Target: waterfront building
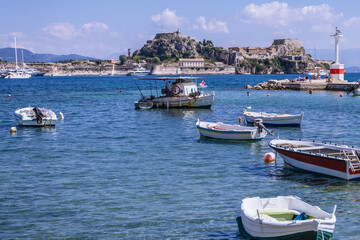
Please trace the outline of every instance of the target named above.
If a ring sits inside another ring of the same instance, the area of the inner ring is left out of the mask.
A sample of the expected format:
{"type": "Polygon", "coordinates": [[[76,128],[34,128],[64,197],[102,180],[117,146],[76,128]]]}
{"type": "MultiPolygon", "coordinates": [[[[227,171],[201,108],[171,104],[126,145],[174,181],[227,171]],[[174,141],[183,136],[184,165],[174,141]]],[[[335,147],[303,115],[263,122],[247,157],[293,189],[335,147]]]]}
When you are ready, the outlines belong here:
{"type": "Polygon", "coordinates": [[[203,68],[204,66],[204,59],[202,58],[193,59],[189,58],[182,58],[184,59],[179,59],[179,67],[191,68],[192,67],[203,68]]]}

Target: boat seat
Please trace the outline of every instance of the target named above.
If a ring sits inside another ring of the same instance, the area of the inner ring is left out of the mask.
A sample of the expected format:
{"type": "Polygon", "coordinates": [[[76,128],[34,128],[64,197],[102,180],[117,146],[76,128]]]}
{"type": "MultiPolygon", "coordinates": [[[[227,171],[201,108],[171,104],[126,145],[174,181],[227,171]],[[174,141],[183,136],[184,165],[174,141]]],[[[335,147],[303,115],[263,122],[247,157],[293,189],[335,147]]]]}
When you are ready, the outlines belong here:
{"type": "Polygon", "coordinates": [[[292,211],[288,210],[272,210],[268,209],[270,210],[260,210],[259,213],[263,215],[264,214],[265,214],[273,218],[274,218],[279,221],[289,221],[293,219],[294,215],[294,213],[292,211]]]}

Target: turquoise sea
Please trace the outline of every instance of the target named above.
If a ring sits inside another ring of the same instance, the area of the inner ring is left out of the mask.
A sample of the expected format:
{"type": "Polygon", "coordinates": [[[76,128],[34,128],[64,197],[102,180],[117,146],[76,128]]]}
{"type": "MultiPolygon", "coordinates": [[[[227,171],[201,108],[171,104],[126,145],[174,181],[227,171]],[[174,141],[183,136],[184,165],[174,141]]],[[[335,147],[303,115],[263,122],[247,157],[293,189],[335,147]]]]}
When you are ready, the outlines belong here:
{"type": "MultiPolygon", "coordinates": [[[[204,91],[212,91],[231,108],[217,100],[211,109],[171,109],[135,110],[133,102],[139,99],[140,94],[131,77],[43,77],[20,80],[0,80],[0,239],[243,239],[238,233],[235,219],[240,213],[240,206],[242,198],[255,196],[268,197],[283,195],[294,195],[330,213],[337,203],[337,221],[334,239],[360,239],[360,181],[349,181],[298,171],[285,166],[280,156],[275,164],[264,164],[263,155],[270,150],[268,143],[273,137],[268,135],[263,141],[228,142],[200,138],[195,125],[197,119],[237,124],[243,109],[249,106],[255,111],[305,113],[301,128],[271,128],[283,138],[325,140],[360,147],[360,98],[345,94],[341,99],[340,92],[333,92],[261,91],[249,90],[251,95],[247,96],[244,86],[272,79],[294,78],[298,75],[225,75],[221,76],[203,76],[208,86],[204,91]],[[10,127],[16,125],[13,114],[16,109],[28,105],[48,108],[64,114],[65,119],[57,124],[56,128],[19,128],[16,134],[9,134],[10,127]]],[[[162,85],[144,81],[139,84],[147,95],[160,89],[162,85]]],[[[347,74],[346,78],[351,81],[360,80],[360,74],[347,74]]]]}

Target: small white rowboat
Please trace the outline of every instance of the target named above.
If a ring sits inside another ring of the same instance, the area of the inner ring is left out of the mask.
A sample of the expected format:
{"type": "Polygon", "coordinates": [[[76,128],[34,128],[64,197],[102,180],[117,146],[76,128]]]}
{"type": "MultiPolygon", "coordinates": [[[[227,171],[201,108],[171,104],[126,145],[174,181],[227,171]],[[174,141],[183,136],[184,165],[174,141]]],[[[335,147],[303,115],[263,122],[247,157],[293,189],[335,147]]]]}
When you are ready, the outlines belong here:
{"type": "Polygon", "coordinates": [[[247,124],[253,124],[254,120],[257,119],[262,119],[265,126],[300,126],[304,113],[298,114],[297,115],[285,114],[270,113],[262,112],[249,112],[245,110],[244,109],[243,113],[247,124]]]}
{"type": "Polygon", "coordinates": [[[27,108],[17,109],[14,114],[17,121],[19,125],[26,126],[55,126],[57,119],[57,118],[56,114],[52,111],[48,109],[43,108],[31,107],[25,107],[27,108]]]}
{"type": "Polygon", "coordinates": [[[322,239],[327,240],[332,238],[334,231],[336,219],[335,214],[336,204],[332,213],[328,213],[322,210],[318,206],[313,206],[300,200],[300,198],[293,196],[279,196],[275,198],[259,198],[261,197],[246,198],[242,200],[241,209],[241,216],[236,219],[238,224],[239,232],[252,239],[292,239],[311,240],[322,239]]]}
{"type": "Polygon", "coordinates": [[[269,146],[275,150],[283,158],[284,162],[293,167],[304,170],[336,177],[348,180],[360,178],[360,149],[343,145],[311,141],[291,140],[284,140],[277,139],[270,141],[269,146]]]}
{"type": "Polygon", "coordinates": [[[259,140],[265,138],[267,134],[268,130],[259,124],[257,127],[244,126],[238,125],[225,124],[221,122],[214,123],[212,122],[203,122],[198,119],[196,126],[201,136],[217,139],[236,140],[259,140]]]}

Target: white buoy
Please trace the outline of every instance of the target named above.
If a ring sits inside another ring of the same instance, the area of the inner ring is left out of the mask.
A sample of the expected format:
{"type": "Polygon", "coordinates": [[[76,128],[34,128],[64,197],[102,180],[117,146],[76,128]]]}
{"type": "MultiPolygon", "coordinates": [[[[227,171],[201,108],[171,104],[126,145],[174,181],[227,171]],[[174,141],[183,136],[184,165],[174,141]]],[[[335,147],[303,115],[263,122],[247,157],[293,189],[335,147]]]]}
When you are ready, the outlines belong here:
{"type": "Polygon", "coordinates": [[[273,152],[269,152],[265,154],[264,157],[264,161],[265,163],[269,163],[274,162],[276,157],[274,153],[273,152]]]}
{"type": "Polygon", "coordinates": [[[15,126],[10,128],[10,133],[16,133],[17,132],[17,128],[15,126]]]}
{"type": "Polygon", "coordinates": [[[251,106],[248,106],[247,109],[251,109],[251,106]]]}
{"type": "Polygon", "coordinates": [[[60,120],[63,120],[64,118],[64,116],[62,112],[60,112],[59,115],[60,120]]]}

